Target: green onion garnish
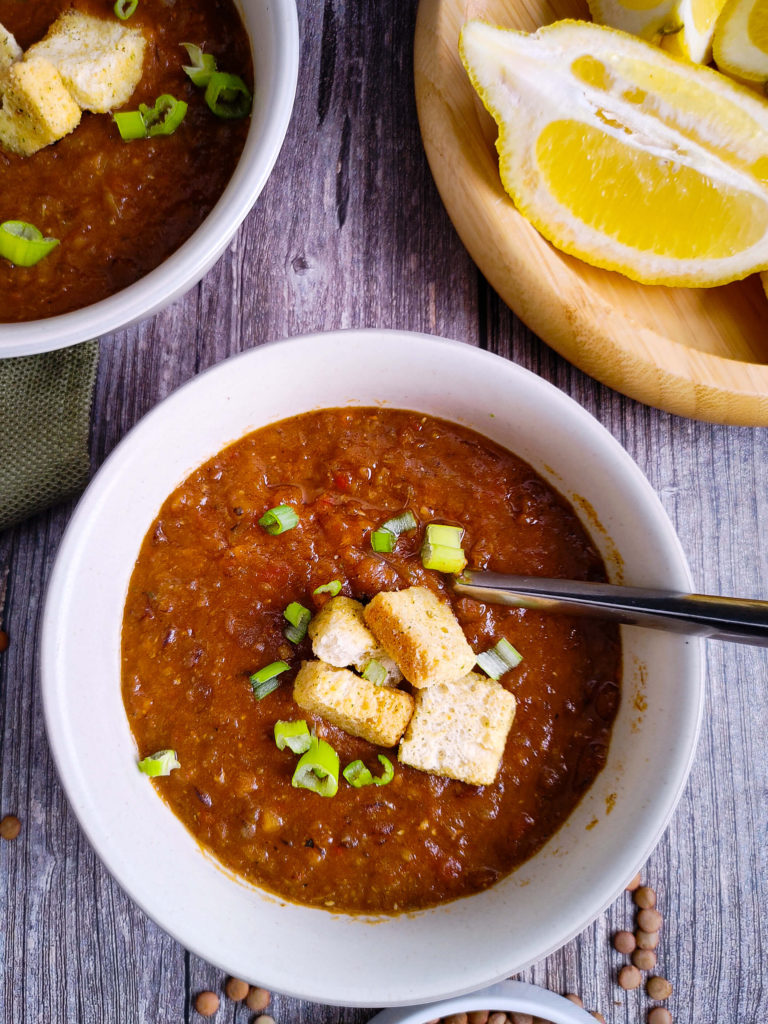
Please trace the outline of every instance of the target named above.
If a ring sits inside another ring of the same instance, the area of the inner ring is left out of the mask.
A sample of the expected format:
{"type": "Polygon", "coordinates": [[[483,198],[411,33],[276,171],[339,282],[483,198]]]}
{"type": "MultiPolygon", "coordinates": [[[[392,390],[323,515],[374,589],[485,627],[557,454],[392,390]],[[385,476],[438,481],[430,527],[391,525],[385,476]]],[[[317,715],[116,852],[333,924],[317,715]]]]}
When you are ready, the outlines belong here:
{"type": "Polygon", "coordinates": [[[216,116],[227,119],[236,119],[246,117],[251,112],[252,98],[250,91],[240,76],[217,71],[210,74],[205,91],[205,100],[209,108],[216,116]]]}
{"type": "Polygon", "coordinates": [[[262,515],[258,522],[267,532],[273,535],[279,535],[297,526],[299,521],[299,518],[294,509],[289,505],[284,504],[270,509],[262,515]]]}
{"type": "Polygon", "coordinates": [[[331,797],[335,795],[338,789],[339,761],[338,755],[329,743],[312,736],[310,746],[300,759],[292,777],[292,786],[296,788],[304,788],[315,792],[322,796],[331,797]]]}
{"type": "Polygon", "coordinates": [[[60,244],[58,239],[50,238],[45,238],[37,227],[29,223],[21,221],[6,221],[0,225],[0,256],[8,260],[13,264],[18,266],[29,267],[34,265],[47,255],[51,250],[60,244]]]}
{"type": "Polygon", "coordinates": [[[188,106],[186,102],[177,99],[169,94],[162,94],[151,108],[145,104],[139,104],[139,110],[147,127],[148,137],[173,134],[182,122],[186,114],[188,106]]]}
{"type": "Polygon", "coordinates": [[[378,686],[383,685],[387,679],[387,672],[384,666],[377,659],[372,659],[366,666],[362,673],[362,677],[378,686]]]}
{"type": "Polygon", "coordinates": [[[279,750],[283,750],[286,746],[295,754],[304,754],[311,746],[312,738],[305,720],[291,721],[284,721],[280,720],[275,723],[274,734],[275,742],[279,750]]]}
{"type": "Polygon", "coordinates": [[[116,16],[121,20],[126,20],[134,14],[138,6],[138,0],[116,0],[113,10],[116,16]]]}
{"type": "Polygon", "coordinates": [[[313,592],[314,596],[319,594],[328,593],[332,596],[337,596],[340,592],[342,588],[342,584],[340,580],[336,579],[317,587],[313,592]]]}
{"type": "Polygon", "coordinates": [[[374,777],[370,771],[360,759],[348,764],[343,771],[343,775],[347,782],[355,788],[359,788],[373,784],[380,786],[388,784],[394,777],[394,769],[390,760],[383,755],[379,754],[378,759],[383,766],[383,774],[379,777],[374,777]]]}
{"type": "Polygon", "coordinates": [[[418,524],[412,512],[409,510],[397,516],[390,518],[371,534],[371,543],[373,551],[381,553],[388,553],[394,550],[396,541],[401,533],[415,529],[418,524]]]}
{"type": "Polygon", "coordinates": [[[290,624],[285,633],[286,638],[291,642],[296,644],[303,640],[306,635],[308,625],[312,617],[310,610],[297,602],[291,602],[284,611],[284,617],[290,624]]]}
{"type": "Polygon", "coordinates": [[[477,656],[477,664],[491,679],[498,680],[506,672],[520,664],[522,656],[507,639],[502,638],[489,650],[477,656]]]}
{"type": "Polygon", "coordinates": [[[138,762],[138,767],[141,772],[150,777],[169,776],[172,770],[180,768],[180,764],[177,758],[176,751],[169,749],[158,751],[152,755],[143,759],[138,762]]]}
{"type": "Polygon", "coordinates": [[[397,538],[389,531],[382,528],[372,532],[371,537],[371,544],[373,552],[384,553],[393,552],[397,538]]]}
{"type": "Polygon", "coordinates": [[[276,661],[266,666],[250,676],[250,680],[255,698],[261,700],[279,687],[280,683],[278,676],[282,673],[289,670],[290,666],[285,661],[276,661]]]}
{"type": "Polygon", "coordinates": [[[213,55],[204,53],[200,47],[191,43],[181,43],[187,52],[191,65],[182,65],[182,69],[196,86],[203,88],[207,86],[212,74],[216,71],[216,61],[213,55]]]}
{"type": "Polygon", "coordinates": [[[113,114],[113,118],[124,141],[129,141],[137,139],[142,139],[147,137],[147,128],[143,117],[137,109],[136,111],[126,111],[113,114]]]}
{"type": "Polygon", "coordinates": [[[463,550],[460,545],[464,532],[463,528],[440,524],[429,524],[426,529],[426,533],[421,550],[422,565],[426,568],[448,573],[459,573],[465,568],[467,561],[463,550]]]}

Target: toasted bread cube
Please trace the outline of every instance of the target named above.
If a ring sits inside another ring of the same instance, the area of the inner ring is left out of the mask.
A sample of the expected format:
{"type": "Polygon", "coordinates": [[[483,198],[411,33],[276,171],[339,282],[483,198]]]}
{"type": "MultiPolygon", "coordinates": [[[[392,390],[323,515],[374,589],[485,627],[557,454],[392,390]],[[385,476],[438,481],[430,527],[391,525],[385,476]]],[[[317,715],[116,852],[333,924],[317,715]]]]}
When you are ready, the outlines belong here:
{"type": "Polygon", "coordinates": [[[399,748],[398,757],[400,761],[420,770],[478,786],[492,784],[498,771],[508,734],[513,723],[516,706],[515,698],[498,683],[472,671],[460,680],[435,685],[419,690],[416,695],[414,713],[399,748]]]}
{"type": "Polygon", "coordinates": [[[377,594],[365,608],[364,619],[379,643],[394,660],[408,682],[419,688],[459,679],[471,671],[476,662],[476,657],[465,637],[458,621],[449,606],[424,587],[412,587],[398,592],[384,592],[377,594]]]}
{"type": "Polygon", "coordinates": [[[384,747],[393,747],[402,736],[413,712],[414,699],[403,691],[376,685],[346,669],[335,668],[317,661],[303,663],[294,681],[294,699],[302,709],[320,716],[350,734],[384,747]]]}
{"type": "Polygon", "coordinates": [[[387,672],[387,680],[383,685],[397,685],[403,677],[394,662],[382,649],[364,621],[364,609],[361,603],[345,596],[338,596],[329,600],[309,624],[308,630],[315,656],[326,664],[339,668],[353,666],[362,673],[371,660],[378,660],[387,672]]]}
{"type": "Polygon", "coordinates": [[[141,77],[146,39],[140,29],[127,27],[117,19],[103,19],[70,9],[61,14],[51,26],[46,36],[27,50],[25,60],[46,59],[57,68],[73,98],[82,109],[103,113],[120,106],[128,101],[141,77]]]}
{"type": "Polygon", "coordinates": [[[22,50],[11,33],[0,22],[0,72],[5,70],[14,62],[20,59],[22,55],[22,50]]]}
{"type": "Polygon", "coordinates": [[[81,111],[70,95],[55,67],[47,61],[15,61],[0,77],[0,93],[3,97],[0,112],[0,144],[21,155],[28,156],[71,132],[80,123],[81,111]]]}

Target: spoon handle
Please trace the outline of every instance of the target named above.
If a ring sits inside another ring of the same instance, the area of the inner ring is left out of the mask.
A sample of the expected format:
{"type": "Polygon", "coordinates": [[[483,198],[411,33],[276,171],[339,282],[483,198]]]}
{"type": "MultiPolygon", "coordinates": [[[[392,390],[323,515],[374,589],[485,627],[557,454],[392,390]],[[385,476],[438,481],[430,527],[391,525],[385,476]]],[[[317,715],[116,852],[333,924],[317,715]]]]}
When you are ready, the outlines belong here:
{"type": "Polygon", "coordinates": [[[471,570],[466,570],[455,580],[454,589],[457,593],[485,602],[498,603],[541,611],[588,615],[635,625],[645,626],[681,633],[768,647],[768,601],[742,599],[664,591],[599,583],[509,575],[471,570]]]}

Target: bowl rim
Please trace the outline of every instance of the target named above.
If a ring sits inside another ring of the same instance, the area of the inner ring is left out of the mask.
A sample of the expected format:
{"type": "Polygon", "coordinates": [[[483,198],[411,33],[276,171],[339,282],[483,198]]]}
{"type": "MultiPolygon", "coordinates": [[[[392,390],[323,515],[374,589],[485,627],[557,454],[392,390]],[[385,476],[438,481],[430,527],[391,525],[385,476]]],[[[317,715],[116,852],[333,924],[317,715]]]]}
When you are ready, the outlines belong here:
{"type": "MultiPolygon", "coordinates": [[[[206,933],[193,933],[189,922],[174,917],[167,906],[157,907],[125,869],[125,865],[94,828],[82,793],[78,789],[78,767],[64,722],[69,711],[57,684],[57,646],[66,642],[66,625],[57,614],[58,607],[67,600],[67,588],[92,522],[131,449],[149,441],[168,414],[181,409],[204,384],[244,375],[248,365],[277,358],[301,365],[302,350],[329,355],[357,342],[369,344],[377,337],[385,347],[394,342],[433,350],[435,356],[452,347],[455,356],[492,363],[497,373],[517,376],[540,397],[547,393],[584,424],[585,432],[596,431],[616,459],[632,476],[645,495],[660,527],[664,524],[666,542],[673,558],[673,585],[693,587],[683,550],[661,502],[643,473],[616,439],[587,411],[553,385],[507,359],[459,342],[414,332],[354,329],[291,338],[234,355],[188,381],[156,406],[131,429],[104,462],[78,504],[62,540],[46,593],[41,629],[41,684],[46,730],[59,777],[76,817],[103,864],[131,898],[161,927],[189,949],[225,970],[248,979],[248,962],[233,964],[230,953],[222,954],[206,933]]],[[[390,1006],[420,1003],[472,991],[500,980],[545,957],[578,934],[608,907],[643,864],[666,828],[685,787],[695,752],[703,711],[703,641],[697,638],[684,639],[693,696],[688,697],[683,741],[678,751],[673,782],[654,809],[652,829],[644,826],[645,840],[631,856],[625,854],[621,877],[615,874],[586,914],[573,912],[567,928],[523,962],[496,964],[473,977],[452,977],[450,984],[437,987],[426,977],[421,988],[394,995],[385,988],[375,992],[369,988],[352,993],[313,986],[280,967],[274,980],[261,974],[258,982],[297,998],[340,1005],[390,1006]]],[[[215,453],[206,452],[175,481],[167,483],[165,494],[198,465],[215,453]]],[[[436,907],[437,912],[455,907],[462,900],[436,907]]],[[[294,905],[282,902],[280,911],[288,914],[294,905]]],[[[393,407],[414,407],[392,401],[393,407]]],[[[329,404],[322,402],[312,407],[321,409],[329,404]]],[[[239,437],[255,427],[244,427],[239,437]]]]}
{"type": "MultiPolygon", "coordinates": [[[[0,323],[0,359],[38,354],[75,345],[121,329],[153,315],[191,289],[221,256],[261,193],[280,153],[292,115],[298,80],[300,45],[296,0],[272,0],[263,6],[264,17],[270,20],[274,45],[274,73],[270,80],[263,121],[252,120],[240,158],[229,182],[209,214],[188,239],[160,265],[127,287],[102,300],[77,310],[43,319],[18,323],[0,323]]],[[[255,40],[249,37],[255,67],[258,61],[255,40]]],[[[244,0],[234,0],[237,6],[245,22],[244,0]]]]}

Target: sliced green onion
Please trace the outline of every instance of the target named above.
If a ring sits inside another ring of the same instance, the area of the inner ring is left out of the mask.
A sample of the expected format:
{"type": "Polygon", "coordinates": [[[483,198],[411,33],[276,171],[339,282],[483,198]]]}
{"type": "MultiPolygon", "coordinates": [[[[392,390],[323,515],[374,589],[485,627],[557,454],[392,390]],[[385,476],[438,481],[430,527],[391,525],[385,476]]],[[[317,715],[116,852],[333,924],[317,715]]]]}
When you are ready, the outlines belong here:
{"type": "Polygon", "coordinates": [[[378,686],[383,685],[387,679],[387,671],[380,661],[373,659],[368,662],[362,674],[362,677],[378,686]]]}
{"type": "Polygon", "coordinates": [[[150,777],[169,776],[172,770],[180,768],[180,764],[177,758],[176,751],[168,749],[158,751],[152,755],[143,759],[138,762],[138,767],[141,772],[150,777]]]}
{"type": "Polygon", "coordinates": [[[286,746],[295,754],[304,754],[311,746],[312,738],[305,720],[291,721],[284,721],[280,720],[275,723],[274,730],[274,736],[276,745],[279,750],[283,750],[286,746]]]}
{"type": "Polygon", "coordinates": [[[380,553],[388,553],[394,550],[396,539],[395,535],[388,530],[381,528],[371,533],[371,544],[373,551],[380,553]]]}
{"type": "Polygon", "coordinates": [[[383,774],[379,777],[374,777],[370,771],[361,760],[357,760],[346,766],[342,773],[347,782],[355,788],[360,788],[373,784],[380,786],[388,784],[394,777],[394,768],[390,760],[379,753],[378,758],[384,769],[383,774]]]}
{"type": "Polygon", "coordinates": [[[313,592],[314,596],[319,594],[328,593],[332,596],[337,596],[340,592],[342,588],[342,584],[340,580],[336,579],[317,587],[313,592]]]}
{"type": "Polygon", "coordinates": [[[488,676],[495,680],[499,680],[504,673],[520,664],[522,656],[507,639],[502,638],[489,650],[477,656],[477,664],[488,676]]]}
{"type": "Polygon", "coordinates": [[[205,100],[209,108],[216,116],[227,119],[236,119],[246,117],[251,112],[252,98],[250,91],[240,76],[217,71],[213,71],[210,76],[205,89],[205,100]]]}
{"type": "Polygon", "coordinates": [[[293,643],[299,643],[306,635],[308,625],[312,617],[310,610],[297,602],[291,602],[284,611],[284,616],[290,624],[289,628],[285,630],[285,635],[288,640],[293,643]]]}
{"type": "Polygon", "coordinates": [[[451,547],[443,545],[434,545],[425,541],[421,550],[421,558],[424,568],[436,570],[441,572],[457,574],[461,572],[468,563],[462,548],[451,547]]]}
{"type": "Polygon", "coordinates": [[[142,139],[147,137],[147,127],[141,113],[137,110],[135,111],[126,111],[113,114],[113,118],[124,141],[131,141],[137,139],[142,139]]]}
{"type": "Polygon", "coordinates": [[[181,43],[187,52],[191,65],[182,65],[182,69],[196,86],[203,88],[207,86],[212,74],[216,71],[216,61],[213,55],[204,53],[200,47],[191,43],[181,43]]]}
{"type": "Polygon", "coordinates": [[[289,670],[290,666],[285,661],[276,661],[266,666],[250,676],[250,682],[256,699],[261,700],[279,687],[280,683],[278,676],[282,673],[289,670]]]}
{"type": "Polygon", "coordinates": [[[154,137],[160,135],[172,135],[183,121],[188,108],[187,103],[168,94],[162,94],[151,108],[145,104],[139,104],[139,110],[147,128],[148,137],[154,137]]]}
{"type": "Polygon", "coordinates": [[[426,542],[434,546],[442,546],[460,548],[464,532],[463,528],[449,525],[431,523],[426,526],[426,542]]]}
{"type": "Polygon", "coordinates": [[[113,10],[116,16],[121,20],[126,20],[134,14],[138,6],[138,0],[116,0],[113,10]]]}
{"type": "Polygon", "coordinates": [[[13,264],[18,266],[29,267],[34,265],[47,255],[51,250],[60,244],[58,239],[50,238],[44,238],[40,230],[32,224],[21,221],[6,221],[0,225],[0,256],[8,260],[13,264]]]}
{"type": "Polygon", "coordinates": [[[402,533],[415,529],[418,524],[416,518],[409,509],[403,513],[388,520],[382,524],[381,529],[387,530],[392,533],[397,537],[402,533]]]}
{"type": "Polygon", "coordinates": [[[284,504],[270,509],[258,520],[259,525],[263,527],[267,532],[273,535],[279,535],[297,526],[299,521],[299,518],[294,509],[289,505],[284,504]]]}
{"type": "Polygon", "coordinates": [[[308,789],[326,797],[331,797],[335,795],[338,789],[339,763],[338,755],[330,744],[315,737],[311,737],[311,743],[309,748],[300,759],[292,777],[292,787],[308,789]]]}

